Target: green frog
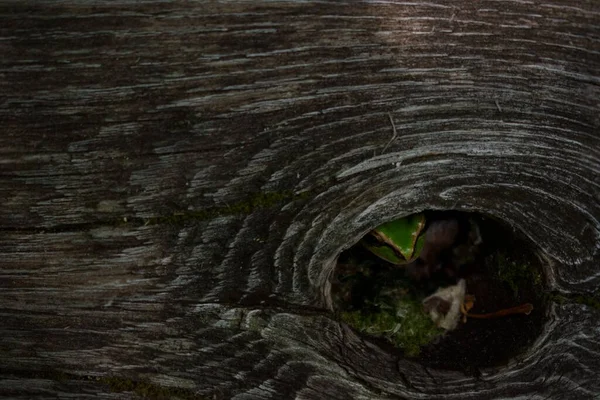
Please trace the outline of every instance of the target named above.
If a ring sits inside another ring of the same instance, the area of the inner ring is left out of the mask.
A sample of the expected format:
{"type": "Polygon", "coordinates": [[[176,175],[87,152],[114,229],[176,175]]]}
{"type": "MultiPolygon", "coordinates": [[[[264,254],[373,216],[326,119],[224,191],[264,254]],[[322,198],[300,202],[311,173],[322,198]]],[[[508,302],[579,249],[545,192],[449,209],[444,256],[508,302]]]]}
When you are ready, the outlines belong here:
{"type": "Polygon", "coordinates": [[[425,215],[422,213],[414,214],[382,224],[371,231],[369,235],[360,242],[365,248],[377,256],[386,261],[396,265],[405,265],[415,260],[419,255],[424,244],[425,240],[424,230],[426,223],[425,215]]]}

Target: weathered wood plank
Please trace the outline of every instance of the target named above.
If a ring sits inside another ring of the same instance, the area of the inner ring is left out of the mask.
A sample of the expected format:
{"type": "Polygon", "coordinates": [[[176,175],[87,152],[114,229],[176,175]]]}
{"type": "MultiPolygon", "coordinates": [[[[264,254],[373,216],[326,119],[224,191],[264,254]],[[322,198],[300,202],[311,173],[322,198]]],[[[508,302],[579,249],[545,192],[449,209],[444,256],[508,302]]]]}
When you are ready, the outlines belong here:
{"type": "Polygon", "coordinates": [[[79,398],[133,398],[141,394],[157,398],[168,393],[185,398],[573,398],[593,398],[599,395],[599,310],[579,304],[553,305],[544,334],[523,357],[508,366],[486,369],[478,379],[456,372],[425,370],[365,342],[330,318],[327,279],[337,253],[383,220],[424,208],[451,208],[480,211],[503,219],[535,243],[546,257],[551,289],[597,297],[600,280],[600,5],[593,1],[366,2],[303,2],[66,1],[4,2],[0,6],[0,289],[0,394],[16,398],[75,396],[79,398]],[[392,115],[399,135],[393,140],[388,114],[392,115]]]}

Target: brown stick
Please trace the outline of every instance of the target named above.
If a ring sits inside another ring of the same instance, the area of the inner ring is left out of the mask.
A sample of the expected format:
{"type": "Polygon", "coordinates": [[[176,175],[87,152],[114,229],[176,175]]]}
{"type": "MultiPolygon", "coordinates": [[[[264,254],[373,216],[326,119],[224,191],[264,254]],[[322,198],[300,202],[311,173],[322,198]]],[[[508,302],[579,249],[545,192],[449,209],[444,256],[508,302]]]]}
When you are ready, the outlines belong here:
{"type": "Polygon", "coordinates": [[[501,317],[509,315],[517,314],[521,314],[529,315],[533,309],[533,305],[530,303],[526,303],[521,305],[510,308],[500,310],[492,313],[476,314],[467,313],[466,316],[470,318],[486,319],[491,318],[501,317]]]}

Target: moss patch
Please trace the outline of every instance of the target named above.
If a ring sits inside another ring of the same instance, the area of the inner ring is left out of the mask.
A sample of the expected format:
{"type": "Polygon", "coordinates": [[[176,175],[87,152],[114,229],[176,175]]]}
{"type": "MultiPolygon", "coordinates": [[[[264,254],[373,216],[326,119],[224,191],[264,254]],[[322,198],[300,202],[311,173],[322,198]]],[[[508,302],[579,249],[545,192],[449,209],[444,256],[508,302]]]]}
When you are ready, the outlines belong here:
{"type": "Polygon", "coordinates": [[[592,295],[574,294],[562,294],[555,292],[551,292],[546,295],[548,301],[557,303],[558,304],[573,304],[573,303],[587,306],[596,310],[600,310],[600,298],[592,295]]]}
{"type": "Polygon", "coordinates": [[[491,255],[488,259],[490,270],[494,272],[499,280],[509,287],[517,298],[519,292],[519,288],[533,284],[534,288],[542,288],[543,280],[542,274],[539,268],[534,268],[531,263],[526,260],[516,260],[505,252],[498,252],[491,255]]]}
{"type": "Polygon", "coordinates": [[[132,392],[144,399],[157,400],[177,399],[190,400],[206,400],[207,396],[198,395],[194,390],[183,388],[161,386],[150,382],[146,380],[133,380],[128,378],[116,376],[103,376],[79,375],[52,369],[45,370],[22,370],[6,371],[4,372],[17,377],[22,377],[38,379],[47,379],[63,384],[72,381],[84,383],[88,384],[93,383],[108,386],[108,391],[113,393],[128,392],[132,392]]]}
{"type": "Polygon", "coordinates": [[[423,311],[421,302],[414,299],[406,299],[396,302],[393,307],[388,307],[371,312],[360,310],[342,313],[341,317],[344,322],[358,330],[370,335],[383,337],[396,346],[404,350],[405,354],[410,357],[418,356],[421,348],[443,333],[442,329],[437,328],[428,316],[423,311]]]}
{"type": "Polygon", "coordinates": [[[145,399],[160,400],[174,399],[195,400],[207,399],[204,397],[196,394],[193,390],[181,388],[169,387],[160,386],[144,380],[138,381],[134,381],[130,379],[121,377],[111,376],[109,377],[102,377],[99,381],[109,386],[110,391],[118,393],[121,392],[132,392],[145,399]]]}
{"type": "Polygon", "coordinates": [[[191,220],[204,220],[227,215],[244,215],[249,214],[258,209],[264,209],[269,208],[281,203],[309,198],[312,194],[308,191],[300,193],[296,193],[288,190],[279,192],[263,192],[255,194],[245,200],[221,206],[211,207],[195,211],[181,211],[165,216],[160,216],[148,218],[143,220],[143,225],[151,225],[167,223],[168,224],[176,224],[191,220]]]}

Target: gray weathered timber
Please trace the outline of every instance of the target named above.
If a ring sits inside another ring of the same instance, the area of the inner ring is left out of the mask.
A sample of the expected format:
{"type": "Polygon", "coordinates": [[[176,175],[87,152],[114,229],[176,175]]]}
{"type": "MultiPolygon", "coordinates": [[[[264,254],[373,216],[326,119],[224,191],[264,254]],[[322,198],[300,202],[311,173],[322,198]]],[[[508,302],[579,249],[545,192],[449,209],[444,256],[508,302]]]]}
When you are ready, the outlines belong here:
{"type": "Polygon", "coordinates": [[[596,0],[364,1],[1,1],[0,8],[0,396],[17,399],[38,398],[118,399],[144,397],[265,399],[270,398],[592,399],[600,396],[600,309],[579,303],[551,304],[544,332],[531,349],[506,366],[486,369],[478,379],[459,372],[429,370],[385,352],[331,318],[327,279],[338,253],[380,222],[427,207],[480,211],[506,221],[538,247],[545,260],[551,290],[597,298],[600,278],[600,5],[596,0]],[[393,141],[389,113],[398,129],[393,141]]]}

